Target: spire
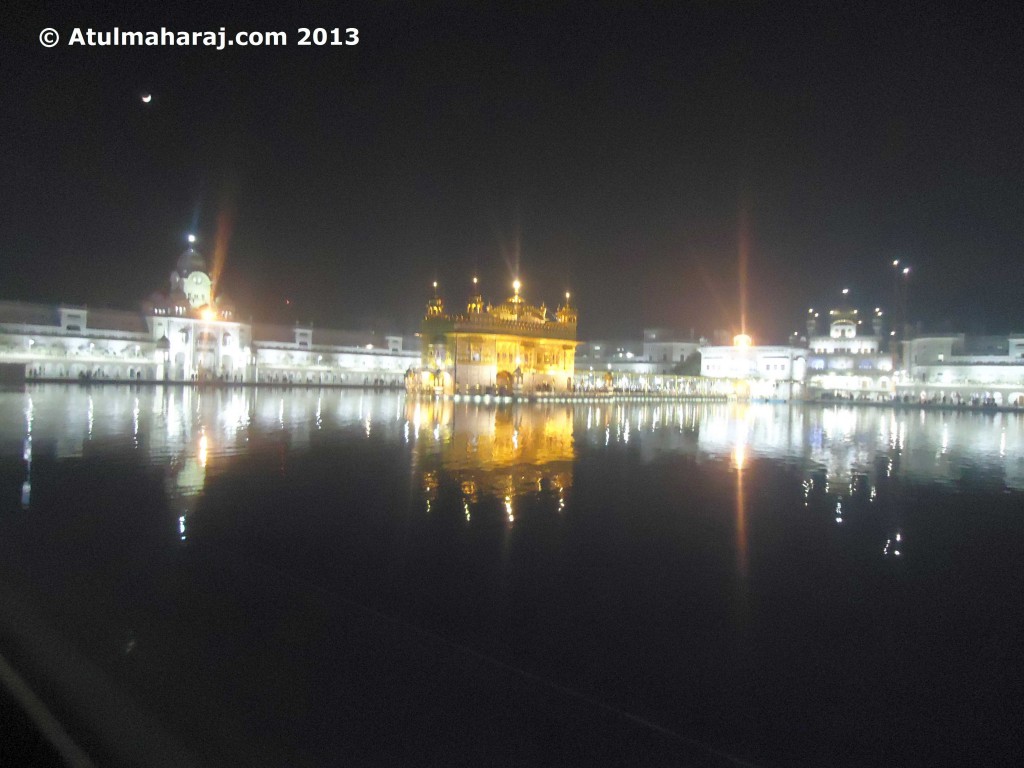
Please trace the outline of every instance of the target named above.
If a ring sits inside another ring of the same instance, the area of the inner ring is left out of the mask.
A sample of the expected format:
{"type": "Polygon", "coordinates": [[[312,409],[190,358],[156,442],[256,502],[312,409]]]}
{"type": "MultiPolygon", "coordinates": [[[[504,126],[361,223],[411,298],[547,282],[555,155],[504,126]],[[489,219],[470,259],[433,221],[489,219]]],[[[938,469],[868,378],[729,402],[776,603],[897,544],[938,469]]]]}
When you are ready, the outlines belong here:
{"type": "Polygon", "coordinates": [[[484,309],[483,299],[479,289],[479,280],[477,276],[472,277],[473,287],[473,292],[467,306],[467,311],[469,314],[482,313],[484,309]]]}
{"type": "Polygon", "coordinates": [[[433,297],[429,300],[427,310],[427,318],[432,318],[443,317],[444,313],[444,306],[443,301],[438,292],[438,283],[435,279],[433,282],[433,297]]]}
{"type": "Polygon", "coordinates": [[[558,322],[575,325],[577,323],[578,315],[576,308],[571,305],[571,295],[569,291],[566,291],[564,304],[559,307],[556,313],[556,318],[558,322]]]}

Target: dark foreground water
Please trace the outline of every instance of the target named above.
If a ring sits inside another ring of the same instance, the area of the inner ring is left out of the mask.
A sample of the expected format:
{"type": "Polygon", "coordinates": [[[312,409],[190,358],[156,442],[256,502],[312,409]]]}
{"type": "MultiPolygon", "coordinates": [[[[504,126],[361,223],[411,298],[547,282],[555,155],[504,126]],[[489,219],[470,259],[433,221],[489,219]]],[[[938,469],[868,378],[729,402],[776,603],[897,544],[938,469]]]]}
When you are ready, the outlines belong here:
{"type": "Polygon", "coordinates": [[[401,395],[335,391],[199,391],[53,385],[0,394],[0,649],[98,765],[1021,765],[1024,718],[1024,422],[1020,415],[700,404],[494,406],[408,401],[401,395]]]}

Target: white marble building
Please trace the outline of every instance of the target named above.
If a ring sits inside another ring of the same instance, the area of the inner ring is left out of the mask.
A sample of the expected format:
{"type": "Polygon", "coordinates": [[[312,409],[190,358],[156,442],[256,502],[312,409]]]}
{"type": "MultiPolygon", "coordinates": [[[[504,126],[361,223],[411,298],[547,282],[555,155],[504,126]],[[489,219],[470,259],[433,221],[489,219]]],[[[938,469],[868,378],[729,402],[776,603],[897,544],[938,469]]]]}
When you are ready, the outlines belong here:
{"type": "Polygon", "coordinates": [[[732,346],[706,346],[701,349],[701,375],[720,381],[718,393],[744,398],[788,400],[802,398],[806,371],[808,350],[802,347],[786,346],[753,346],[749,337],[741,334],[737,336],[732,346]]]}
{"type": "Polygon", "coordinates": [[[252,324],[238,319],[232,302],[217,292],[204,260],[191,241],[170,276],[168,291],[151,294],[138,312],[72,306],[0,301],[0,367],[5,379],[96,381],[132,381],[192,383],[284,384],[403,387],[405,372],[419,361],[419,352],[405,347],[403,337],[315,328],[252,324]]]}
{"type": "Polygon", "coordinates": [[[882,351],[883,315],[881,308],[876,308],[870,318],[870,325],[857,309],[847,308],[829,310],[827,335],[818,333],[817,313],[812,309],[808,311],[808,341],[807,386],[808,396],[839,395],[850,397],[892,397],[895,384],[892,355],[882,351]]]}
{"type": "Polygon", "coordinates": [[[1024,333],[1007,336],[973,336],[965,334],[947,334],[922,336],[903,342],[903,361],[906,377],[898,386],[899,395],[918,399],[1000,405],[1024,405],[1024,333]]]}

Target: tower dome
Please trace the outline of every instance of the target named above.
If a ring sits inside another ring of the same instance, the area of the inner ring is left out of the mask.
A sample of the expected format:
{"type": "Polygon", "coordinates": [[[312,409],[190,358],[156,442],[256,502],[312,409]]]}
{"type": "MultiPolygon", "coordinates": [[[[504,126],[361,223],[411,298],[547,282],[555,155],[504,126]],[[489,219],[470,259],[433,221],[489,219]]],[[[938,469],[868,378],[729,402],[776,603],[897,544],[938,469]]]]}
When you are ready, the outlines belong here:
{"type": "Polygon", "coordinates": [[[183,278],[194,272],[206,272],[207,270],[205,259],[191,244],[187,250],[182,253],[177,262],[176,271],[179,276],[183,278]]]}

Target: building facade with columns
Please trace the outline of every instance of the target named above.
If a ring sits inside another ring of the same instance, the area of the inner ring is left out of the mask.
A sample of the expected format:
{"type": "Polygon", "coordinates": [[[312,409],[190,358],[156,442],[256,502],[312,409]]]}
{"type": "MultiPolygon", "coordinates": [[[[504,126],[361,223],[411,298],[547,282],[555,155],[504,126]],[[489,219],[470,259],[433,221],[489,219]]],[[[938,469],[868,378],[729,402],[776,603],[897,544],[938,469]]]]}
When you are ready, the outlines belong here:
{"type": "Polygon", "coordinates": [[[712,394],[759,399],[782,400],[801,399],[804,395],[804,386],[808,350],[802,347],[786,346],[755,346],[748,335],[736,335],[733,346],[706,346],[701,349],[701,376],[717,381],[712,394]]]}
{"type": "Polygon", "coordinates": [[[165,291],[152,293],[137,311],[0,301],[0,364],[8,375],[22,373],[27,380],[205,383],[332,385],[402,387],[406,371],[419,363],[419,351],[407,348],[401,336],[349,332],[303,326],[277,326],[241,321],[232,302],[219,291],[192,237],[188,248],[178,259],[165,291]]]}
{"type": "Polygon", "coordinates": [[[827,334],[820,333],[818,314],[812,309],[808,311],[807,329],[808,333],[807,391],[809,397],[831,396],[887,398],[893,396],[895,384],[893,358],[890,352],[882,352],[883,332],[883,311],[877,306],[869,317],[861,315],[859,309],[844,306],[829,311],[827,334]]]}
{"type": "Polygon", "coordinates": [[[906,374],[897,387],[898,395],[916,400],[964,404],[1007,406],[1024,406],[1024,334],[996,336],[981,336],[959,333],[938,335],[923,335],[903,342],[903,366],[906,374]]]}

